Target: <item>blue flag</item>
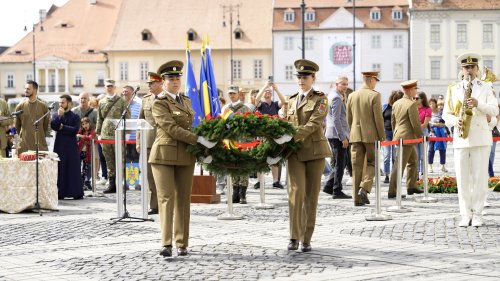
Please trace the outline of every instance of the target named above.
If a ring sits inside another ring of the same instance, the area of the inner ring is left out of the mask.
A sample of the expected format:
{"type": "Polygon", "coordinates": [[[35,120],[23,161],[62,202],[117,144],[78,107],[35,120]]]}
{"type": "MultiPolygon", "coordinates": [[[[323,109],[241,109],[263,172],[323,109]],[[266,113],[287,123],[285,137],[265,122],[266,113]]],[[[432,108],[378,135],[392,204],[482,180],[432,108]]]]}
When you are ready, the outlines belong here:
{"type": "Polygon", "coordinates": [[[204,117],[203,109],[201,103],[199,92],[198,92],[192,64],[190,60],[190,54],[189,45],[187,44],[186,54],[186,58],[187,74],[185,86],[186,95],[190,98],[192,103],[192,107],[195,112],[194,117],[193,126],[197,126],[204,117]]]}
{"type": "MultiPolygon", "coordinates": [[[[214,117],[218,116],[221,112],[221,110],[215,78],[212,65],[210,53],[211,51],[209,46],[207,42],[206,53],[206,77],[208,85],[209,96],[210,100],[211,112],[211,116],[214,117]]],[[[207,41],[208,43],[208,38],[207,41]]]]}

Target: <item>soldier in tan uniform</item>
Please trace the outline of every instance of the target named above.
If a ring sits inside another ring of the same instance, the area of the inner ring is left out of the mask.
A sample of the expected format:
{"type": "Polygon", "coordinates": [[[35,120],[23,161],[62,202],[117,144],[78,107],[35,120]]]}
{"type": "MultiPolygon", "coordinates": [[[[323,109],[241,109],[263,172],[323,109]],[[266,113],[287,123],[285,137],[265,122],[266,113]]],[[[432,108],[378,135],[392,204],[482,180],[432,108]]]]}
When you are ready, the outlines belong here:
{"type": "Polygon", "coordinates": [[[5,119],[6,120],[0,121],[0,147],[1,151],[0,154],[0,158],[2,157],[6,157],[7,140],[6,133],[6,132],[8,128],[12,123],[12,119],[10,119],[10,111],[6,102],[6,101],[0,98],[0,119],[5,118],[5,119]]]}
{"type": "MultiPolygon", "coordinates": [[[[110,79],[105,79],[106,93],[106,97],[101,99],[99,103],[96,130],[96,134],[103,140],[115,140],[115,133],[116,125],[110,120],[115,119],[120,119],[123,112],[126,109],[127,105],[123,98],[115,93],[115,81],[110,79]]],[[[115,155],[115,144],[102,144],[103,152],[108,170],[109,185],[107,189],[102,192],[104,193],[116,193],[116,178],[115,155]]],[[[130,119],[130,111],[127,111],[125,118],[130,119]]]]}
{"type": "MultiPolygon", "coordinates": [[[[393,104],[391,123],[394,134],[393,139],[395,140],[404,139],[413,139],[420,138],[424,135],[421,126],[417,106],[413,99],[417,94],[417,80],[411,80],[400,83],[404,91],[404,96],[393,104]]],[[[416,181],[418,172],[417,169],[418,158],[416,152],[415,144],[406,144],[403,146],[402,165],[402,169],[401,174],[403,174],[405,168],[408,164],[407,179],[407,192],[410,196],[415,193],[420,193],[424,192],[416,187],[416,181]]],[[[391,173],[388,195],[389,198],[396,198],[397,176],[398,165],[396,164],[391,173]]],[[[399,163],[399,158],[397,158],[395,163],[399,163]]]]}
{"type": "MultiPolygon", "coordinates": [[[[239,94],[240,90],[238,86],[232,85],[228,87],[228,94],[231,101],[223,107],[221,111],[224,113],[228,108],[233,112],[243,114],[251,111],[249,107],[244,104],[240,99],[240,95],[239,94]]],[[[246,193],[248,185],[249,179],[248,175],[246,176],[231,176],[232,181],[233,185],[233,195],[232,199],[233,203],[237,203],[246,204],[247,202],[246,197],[246,193]]],[[[241,141],[240,139],[236,141],[241,141]]]]}
{"type": "Polygon", "coordinates": [[[360,206],[370,203],[367,194],[371,192],[375,170],[375,142],[384,140],[385,136],[381,103],[381,95],[373,89],[379,80],[378,76],[378,72],[362,72],[364,83],[360,89],[352,93],[348,96],[347,107],[347,120],[350,130],[351,156],[353,175],[353,189],[354,206],[360,206]]]}
{"type": "Polygon", "coordinates": [[[195,157],[186,151],[187,146],[198,142],[210,148],[216,144],[192,133],[192,126],[194,118],[194,113],[190,99],[184,95],[179,93],[183,62],[175,60],[163,64],[157,71],[163,79],[163,85],[164,91],[158,95],[158,99],[153,104],[152,111],[157,130],[156,137],[151,149],[149,160],[157,187],[158,204],[162,234],[162,243],[163,247],[160,251],[160,255],[167,257],[172,255],[172,233],[174,232],[178,256],[184,256],[188,254],[189,225],[190,219],[190,203],[195,161],[195,157]]]}
{"type": "MultiPolygon", "coordinates": [[[[158,95],[162,93],[162,80],[161,76],[156,73],[152,72],[148,72],[148,78],[147,82],[149,87],[150,93],[146,95],[142,98],[142,102],[138,118],[141,119],[145,119],[153,128],[152,130],[148,130],[146,134],[147,157],[149,158],[151,150],[151,148],[156,137],[156,125],[153,117],[152,110],[152,106],[158,95]]],[[[156,186],[152,172],[151,165],[148,161],[147,168],[147,176],[150,194],[150,198],[149,203],[150,208],[148,212],[149,215],[158,214],[158,204],[156,186]]],[[[137,137],[136,148],[139,153],[140,151],[140,134],[141,133],[137,132],[137,137]]]]}
{"type": "Polygon", "coordinates": [[[294,62],[299,92],[290,97],[287,118],[297,129],[292,141],[302,142],[302,146],[299,150],[288,157],[289,195],[290,241],[288,245],[288,250],[297,250],[300,242],[302,243],[301,252],[311,252],[311,240],[315,225],[318,200],[321,184],[321,179],[326,157],[332,157],[328,142],[324,135],[322,126],[328,110],[327,97],[323,92],[314,90],[315,74],[320,68],[317,64],[308,60],[302,59],[294,62]]]}

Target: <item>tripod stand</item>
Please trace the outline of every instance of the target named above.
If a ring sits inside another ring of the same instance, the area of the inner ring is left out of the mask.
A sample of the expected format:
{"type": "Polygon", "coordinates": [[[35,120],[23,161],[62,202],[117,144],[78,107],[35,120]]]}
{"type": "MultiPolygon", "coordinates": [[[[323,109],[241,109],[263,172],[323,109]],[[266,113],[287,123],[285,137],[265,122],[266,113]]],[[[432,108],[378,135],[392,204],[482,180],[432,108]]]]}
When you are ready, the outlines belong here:
{"type": "MultiPolygon", "coordinates": [[[[155,221],[152,219],[147,218],[131,217],[127,209],[127,193],[128,187],[126,183],[126,137],[125,139],[126,133],[126,114],[130,107],[140,87],[137,87],[134,91],[132,95],[131,99],[122,113],[120,118],[114,130],[118,130],[121,122],[123,121],[122,140],[120,144],[117,143],[121,148],[120,152],[122,156],[123,171],[123,179],[118,179],[123,182],[123,214],[119,217],[113,218],[110,220],[114,220],[110,225],[115,224],[119,222],[134,222],[155,221]]],[[[119,184],[117,189],[122,188],[119,184]]],[[[116,192],[120,192],[118,189],[116,192]]]]}
{"type": "Polygon", "coordinates": [[[39,125],[40,121],[44,119],[50,112],[51,110],[54,106],[54,104],[50,105],[52,106],[49,106],[47,111],[44,115],[34,122],[35,130],[35,145],[36,151],[35,156],[36,156],[35,160],[36,164],[35,163],[36,169],[36,201],[34,207],[30,210],[35,212],[38,211],[39,215],[42,216],[42,210],[49,211],[59,211],[56,209],[51,209],[41,208],[41,206],[39,200],[39,142],[38,135],[39,125]]]}

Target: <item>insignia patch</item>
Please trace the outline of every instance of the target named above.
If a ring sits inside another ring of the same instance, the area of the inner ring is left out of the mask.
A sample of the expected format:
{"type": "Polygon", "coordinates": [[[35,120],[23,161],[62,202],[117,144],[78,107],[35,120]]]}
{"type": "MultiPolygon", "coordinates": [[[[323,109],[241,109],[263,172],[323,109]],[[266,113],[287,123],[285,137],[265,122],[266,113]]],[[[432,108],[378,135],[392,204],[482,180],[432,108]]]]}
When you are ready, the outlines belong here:
{"type": "Polygon", "coordinates": [[[175,115],[180,115],[181,114],[180,111],[173,111],[172,113],[175,115]]]}
{"type": "Polygon", "coordinates": [[[325,98],[321,100],[320,103],[318,110],[318,112],[322,114],[323,113],[324,113],[327,107],[327,99],[325,98]]]}

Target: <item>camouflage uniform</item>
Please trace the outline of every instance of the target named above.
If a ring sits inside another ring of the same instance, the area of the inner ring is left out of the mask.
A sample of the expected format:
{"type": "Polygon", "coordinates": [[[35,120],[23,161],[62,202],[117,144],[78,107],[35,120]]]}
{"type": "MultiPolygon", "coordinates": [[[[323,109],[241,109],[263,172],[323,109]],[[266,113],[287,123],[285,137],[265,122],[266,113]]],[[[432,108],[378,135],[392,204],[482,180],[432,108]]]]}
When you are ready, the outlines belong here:
{"type": "MultiPolygon", "coordinates": [[[[119,119],[122,113],[125,109],[127,105],[125,100],[119,95],[115,94],[112,98],[107,97],[102,99],[99,103],[97,121],[96,129],[96,133],[101,136],[101,139],[106,140],[115,140],[115,125],[110,119],[119,119]]],[[[108,170],[108,177],[110,178],[110,182],[114,181],[116,173],[115,172],[115,145],[111,144],[103,144],[103,153],[105,157],[106,163],[108,170]]],[[[127,111],[125,118],[130,118],[130,113],[131,112],[127,111]]]]}

